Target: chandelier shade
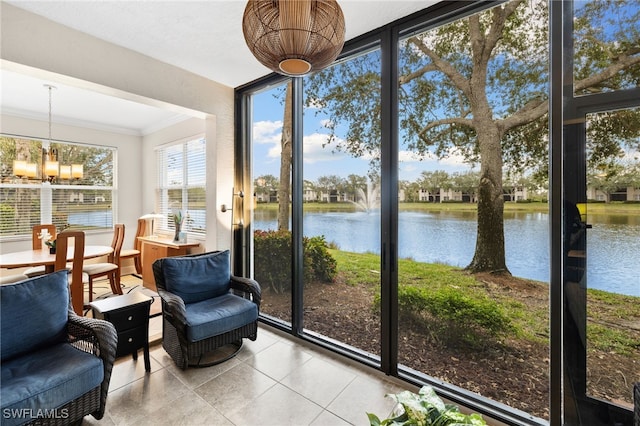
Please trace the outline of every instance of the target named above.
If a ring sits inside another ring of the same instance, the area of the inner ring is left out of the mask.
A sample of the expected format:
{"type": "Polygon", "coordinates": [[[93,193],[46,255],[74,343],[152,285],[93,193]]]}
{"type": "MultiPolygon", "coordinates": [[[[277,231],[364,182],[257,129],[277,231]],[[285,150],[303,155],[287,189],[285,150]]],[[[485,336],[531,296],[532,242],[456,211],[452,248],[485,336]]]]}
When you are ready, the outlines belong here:
{"type": "Polygon", "coordinates": [[[299,76],[325,68],[333,62],[342,50],[344,44],[345,30],[344,16],[336,0],[249,0],[243,15],[243,33],[248,47],[259,62],[275,72],[290,76],[299,76]]]}

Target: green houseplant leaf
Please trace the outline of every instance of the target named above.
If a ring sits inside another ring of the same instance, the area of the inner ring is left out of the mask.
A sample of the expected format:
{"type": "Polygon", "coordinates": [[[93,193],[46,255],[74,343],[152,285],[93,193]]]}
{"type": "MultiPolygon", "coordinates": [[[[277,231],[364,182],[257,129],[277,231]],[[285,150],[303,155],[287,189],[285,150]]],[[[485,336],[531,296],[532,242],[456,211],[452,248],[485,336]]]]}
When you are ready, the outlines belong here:
{"type": "Polygon", "coordinates": [[[461,413],[456,405],[449,404],[445,404],[430,386],[423,386],[420,390],[418,394],[408,391],[404,391],[397,394],[387,394],[386,396],[395,400],[397,404],[392,411],[389,417],[382,420],[374,414],[368,413],[367,414],[371,426],[384,426],[388,425],[397,426],[407,426],[411,425],[422,426],[482,426],[487,425],[482,416],[476,413],[468,415],[461,413]]]}

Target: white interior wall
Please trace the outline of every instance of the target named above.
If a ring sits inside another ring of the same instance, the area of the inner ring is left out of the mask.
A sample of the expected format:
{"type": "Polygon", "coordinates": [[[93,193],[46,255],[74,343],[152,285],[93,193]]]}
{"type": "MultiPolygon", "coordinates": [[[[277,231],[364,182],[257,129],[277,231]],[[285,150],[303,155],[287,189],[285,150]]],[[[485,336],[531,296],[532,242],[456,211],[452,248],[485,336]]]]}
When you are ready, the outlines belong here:
{"type": "MultiPolygon", "coordinates": [[[[204,128],[208,149],[207,204],[209,208],[208,233],[204,248],[208,250],[229,248],[230,219],[217,206],[229,204],[233,178],[234,96],[233,89],[176,67],[84,34],[0,1],[1,36],[0,41],[0,55],[4,68],[39,76],[54,77],[58,81],[135,101],[164,107],[196,116],[205,123],[196,127],[204,128]]],[[[165,130],[144,137],[142,141],[131,141],[136,147],[137,155],[119,155],[119,182],[125,183],[118,192],[118,221],[128,221],[154,209],[153,193],[154,189],[153,146],[168,142],[167,135],[173,131],[165,130]],[[129,173],[141,173],[141,176],[130,176],[129,173]],[[141,185],[130,185],[138,180],[141,185]]],[[[62,134],[56,133],[56,138],[63,139],[62,134]]]]}

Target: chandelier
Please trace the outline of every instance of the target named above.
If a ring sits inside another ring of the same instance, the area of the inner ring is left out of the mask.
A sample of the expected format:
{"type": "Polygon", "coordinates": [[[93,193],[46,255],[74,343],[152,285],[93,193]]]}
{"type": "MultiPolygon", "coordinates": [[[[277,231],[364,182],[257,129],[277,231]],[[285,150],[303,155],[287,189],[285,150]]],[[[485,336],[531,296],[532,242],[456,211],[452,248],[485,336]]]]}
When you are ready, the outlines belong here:
{"type": "Polygon", "coordinates": [[[245,9],[242,23],[245,40],[249,48],[258,61],[275,72],[290,76],[299,76],[325,68],[334,61],[343,48],[345,32],[344,16],[336,0],[249,0],[245,9]]]}
{"type": "MultiPolygon", "coordinates": [[[[48,89],[49,102],[48,107],[48,139],[47,148],[42,147],[41,182],[53,182],[58,176],[62,179],[83,179],[83,164],[60,165],[58,159],[58,150],[51,147],[52,139],[51,135],[52,121],[52,90],[57,87],[45,83],[44,87],[48,89]]],[[[21,179],[26,178],[26,179],[37,178],[37,164],[28,162],[24,160],[19,160],[15,159],[13,163],[13,171],[14,175],[21,179]]]]}

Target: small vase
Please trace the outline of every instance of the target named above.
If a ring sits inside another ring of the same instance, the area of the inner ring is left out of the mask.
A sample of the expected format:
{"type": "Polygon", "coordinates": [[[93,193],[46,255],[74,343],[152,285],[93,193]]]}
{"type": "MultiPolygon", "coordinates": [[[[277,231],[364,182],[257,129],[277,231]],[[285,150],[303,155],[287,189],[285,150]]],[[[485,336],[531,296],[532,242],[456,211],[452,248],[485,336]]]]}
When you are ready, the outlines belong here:
{"type": "Polygon", "coordinates": [[[176,222],[175,227],[175,232],[173,241],[177,242],[181,238],[179,238],[181,230],[181,224],[177,224],[176,222]]]}
{"type": "Polygon", "coordinates": [[[49,253],[52,254],[56,254],[56,248],[54,247],[50,247],[49,249],[49,253]]]}

